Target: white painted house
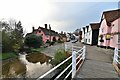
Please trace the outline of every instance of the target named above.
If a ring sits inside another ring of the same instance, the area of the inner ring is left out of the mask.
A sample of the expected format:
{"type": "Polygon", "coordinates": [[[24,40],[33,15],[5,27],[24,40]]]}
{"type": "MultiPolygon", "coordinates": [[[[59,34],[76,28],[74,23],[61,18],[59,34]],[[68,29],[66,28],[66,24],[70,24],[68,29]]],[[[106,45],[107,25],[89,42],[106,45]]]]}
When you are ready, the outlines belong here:
{"type": "Polygon", "coordinates": [[[81,28],[82,33],[82,37],[81,42],[84,43],[85,39],[85,27],[81,28]]]}
{"type": "Polygon", "coordinates": [[[88,30],[89,26],[86,26],[85,29],[85,34],[84,43],[87,44],[88,42],[89,37],[88,34],[88,30]]]}
{"type": "Polygon", "coordinates": [[[88,28],[88,30],[86,34],[87,39],[86,37],[87,41],[87,44],[92,45],[97,45],[98,43],[98,38],[100,25],[99,23],[91,23],[88,28]]]}
{"type": "Polygon", "coordinates": [[[68,32],[66,35],[67,39],[67,41],[70,41],[70,34],[68,32]]]}

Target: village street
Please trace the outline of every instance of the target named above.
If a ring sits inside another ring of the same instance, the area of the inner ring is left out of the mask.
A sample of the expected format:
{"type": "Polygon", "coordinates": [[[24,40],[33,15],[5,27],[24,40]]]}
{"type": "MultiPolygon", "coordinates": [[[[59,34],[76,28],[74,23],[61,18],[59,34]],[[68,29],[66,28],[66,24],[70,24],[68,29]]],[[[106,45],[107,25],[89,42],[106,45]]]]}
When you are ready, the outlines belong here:
{"type": "Polygon", "coordinates": [[[54,57],[55,53],[58,49],[64,49],[64,44],[56,44],[58,45],[50,46],[41,51],[41,53],[43,53],[47,55],[47,56],[54,57]]]}
{"type": "MultiPolygon", "coordinates": [[[[112,61],[113,55],[113,50],[109,49],[100,48],[96,46],[84,45],[86,46],[86,50],[87,50],[85,62],[84,61],[83,65],[77,74],[77,76],[75,77],[80,78],[118,78],[118,75],[113,66],[112,63],[113,59],[112,61]]],[[[43,52],[48,55],[50,56],[54,56],[54,53],[57,49],[64,48],[64,44],[60,44],[62,45],[57,45],[50,47],[49,47],[45,50],[43,52]]],[[[75,43],[67,42],[67,44],[73,45],[81,47],[85,44],[83,44],[79,42],[75,43]]]]}

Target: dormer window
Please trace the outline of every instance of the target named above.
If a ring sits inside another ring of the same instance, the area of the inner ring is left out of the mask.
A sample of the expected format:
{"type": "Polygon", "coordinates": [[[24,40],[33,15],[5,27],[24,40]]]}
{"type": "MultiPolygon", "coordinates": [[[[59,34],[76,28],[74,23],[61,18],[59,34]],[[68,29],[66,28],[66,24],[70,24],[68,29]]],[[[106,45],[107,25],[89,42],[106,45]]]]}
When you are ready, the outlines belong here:
{"type": "Polygon", "coordinates": [[[114,27],[114,24],[112,24],[112,27],[114,27]]]}
{"type": "Polygon", "coordinates": [[[39,33],[41,33],[41,30],[39,30],[39,33]]]}
{"type": "Polygon", "coordinates": [[[104,28],[102,28],[102,32],[104,32],[104,28]]]}

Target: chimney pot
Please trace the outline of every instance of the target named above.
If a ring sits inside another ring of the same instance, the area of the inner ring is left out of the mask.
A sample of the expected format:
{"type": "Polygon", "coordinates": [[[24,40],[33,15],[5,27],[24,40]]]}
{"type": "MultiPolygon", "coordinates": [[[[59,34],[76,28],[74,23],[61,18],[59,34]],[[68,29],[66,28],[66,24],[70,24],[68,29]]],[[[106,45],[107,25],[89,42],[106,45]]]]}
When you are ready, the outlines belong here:
{"type": "Polygon", "coordinates": [[[32,26],[33,32],[35,30],[34,26],[33,28],[32,26]]]}
{"type": "Polygon", "coordinates": [[[47,29],[47,24],[45,24],[45,29],[47,29]]]}

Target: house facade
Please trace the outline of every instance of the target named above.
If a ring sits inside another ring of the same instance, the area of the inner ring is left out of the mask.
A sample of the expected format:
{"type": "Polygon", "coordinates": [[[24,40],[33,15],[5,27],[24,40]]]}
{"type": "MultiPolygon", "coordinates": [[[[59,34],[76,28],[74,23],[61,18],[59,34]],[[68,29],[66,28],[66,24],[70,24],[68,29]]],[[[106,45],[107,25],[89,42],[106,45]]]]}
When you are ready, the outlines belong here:
{"type": "Polygon", "coordinates": [[[67,37],[65,33],[59,33],[60,37],[60,38],[63,42],[67,42],[67,37]]]}
{"type": "Polygon", "coordinates": [[[31,32],[37,35],[41,35],[44,42],[45,43],[47,41],[53,41],[53,38],[57,38],[55,39],[58,40],[59,36],[58,32],[55,32],[53,29],[52,31],[50,26],[49,24],[49,29],[46,27],[48,27],[46,23],[45,26],[45,28],[39,26],[38,29],[35,29],[33,26],[33,32],[31,32]]]}
{"type": "Polygon", "coordinates": [[[82,37],[81,42],[84,43],[85,39],[85,27],[84,27],[81,29],[82,33],[82,37]]]}
{"type": "Polygon", "coordinates": [[[85,33],[84,38],[85,36],[84,41],[84,43],[87,44],[89,39],[89,35],[88,32],[89,26],[86,26],[85,29],[85,33]]]}
{"type": "Polygon", "coordinates": [[[100,25],[99,27],[99,23],[91,23],[88,28],[87,37],[88,37],[87,40],[87,44],[92,45],[97,45],[98,41],[99,29],[100,25]]]}
{"type": "Polygon", "coordinates": [[[70,34],[68,33],[66,35],[68,43],[70,40],[70,34]]]}
{"type": "Polygon", "coordinates": [[[120,9],[115,10],[107,11],[103,12],[100,24],[99,35],[98,46],[107,47],[115,48],[116,47],[120,49],[119,38],[120,32],[119,34],[120,30],[120,26],[118,22],[120,21],[120,9]]]}
{"type": "Polygon", "coordinates": [[[83,41],[82,40],[82,31],[80,31],[79,34],[79,42],[83,41]]]}
{"type": "Polygon", "coordinates": [[[120,18],[117,19],[111,23],[112,26],[111,30],[111,34],[110,45],[108,45],[112,48],[115,48],[116,47],[120,49],[120,18]]]}

